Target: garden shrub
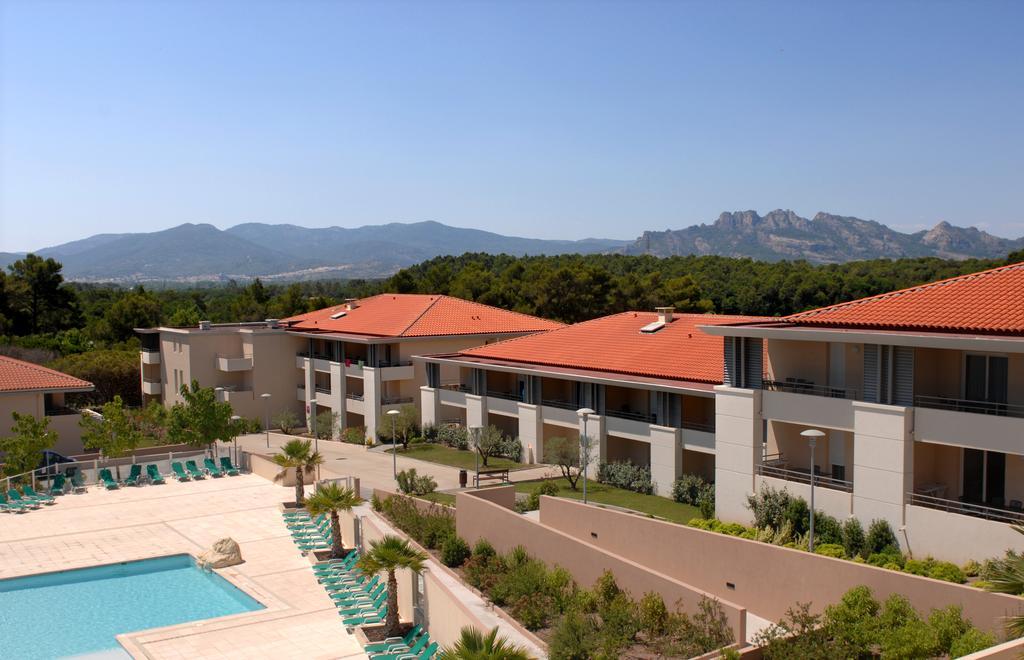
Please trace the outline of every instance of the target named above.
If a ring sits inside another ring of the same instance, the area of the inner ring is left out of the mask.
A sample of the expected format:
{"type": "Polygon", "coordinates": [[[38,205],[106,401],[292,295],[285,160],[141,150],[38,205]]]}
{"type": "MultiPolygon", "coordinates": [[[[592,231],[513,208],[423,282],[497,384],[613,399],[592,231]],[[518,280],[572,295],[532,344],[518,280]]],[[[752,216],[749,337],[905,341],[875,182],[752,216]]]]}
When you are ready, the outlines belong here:
{"type": "Polygon", "coordinates": [[[976,560],[969,560],[960,568],[966,577],[977,577],[981,570],[981,565],[976,560]]]}
{"type": "Polygon", "coordinates": [[[434,492],[437,486],[436,482],[432,476],[428,475],[418,475],[415,468],[400,471],[397,475],[397,480],[399,489],[403,494],[412,495],[425,495],[434,492]]]}
{"type": "Polygon", "coordinates": [[[494,455],[504,457],[515,462],[519,462],[522,454],[522,444],[518,437],[504,436],[503,434],[494,455]]]}
{"type": "Polygon", "coordinates": [[[779,529],[784,525],[785,513],[791,498],[788,492],[784,490],[778,490],[762,485],[761,489],[756,495],[748,496],[747,501],[747,506],[751,511],[754,517],[754,526],[758,528],[769,528],[775,530],[779,529]]]}
{"type": "Polygon", "coordinates": [[[539,483],[533,488],[526,501],[525,508],[528,511],[538,510],[540,506],[540,497],[543,495],[556,496],[559,491],[559,486],[554,480],[546,480],[539,483]]]}
{"type": "Polygon", "coordinates": [[[971,629],[971,623],[963,618],[961,606],[951,605],[944,608],[932,610],[928,618],[928,624],[935,636],[936,645],[935,650],[937,654],[942,649],[950,649],[956,641],[971,629]]]}
{"type": "Polygon", "coordinates": [[[480,557],[492,557],[496,555],[496,552],[491,543],[486,538],[480,538],[473,547],[472,552],[473,556],[480,557]]]}
{"type": "Polygon", "coordinates": [[[639,621],[641,630],[650,638],[656,637],[664,632],[668,623],[669,613],[661,596],[653,592],[647,592],[639,603],[639,621]]]}
{"type": "Polygon", "coordinates": [[[801,497],[791,497],[787,505],[783,515],[783,521],[787,522],[791,525],[792,533],[797,536],[805,534],[808,532],[810,516],[810,510],[806,501],[801,497]]]}
{"type": "Polygon", "coordinates": [[[697,505],[703,518],[710,519],[714,517],[715,513],[715,492],[713,487],[707,487],[699,494],[697,505]]]}
{"type": "Polygon", "coordinates": [[[846,554],[850,557],[862,556],[865,548],[865,537],[862,525],[858,519],[854,518],[849,518],[842,524],[842,541],[846,554]]]}
{"type": "Polygon", "coordinates": [[[697,505],[697,499],[699,494],[707,483],[701,476],[694,474],[684,474],[674,481],[672,491],[673,499],[678,502],[695,506],[697,505]]]}
{"type": "Polygon", "coordinates": [[[553,632],[549,648],[549,655],[552,660],[588,660],[593,658],[597,640],[593,632],[597,626],[592,616],[574,611],[570,611],[564,615],[553,632]]]}
{"type": "Polygon", "coordinates": [[[815,543],[843,545],[843,537],[842,526],[837,519],[820,511],[816,511],[815,518],[815,543]]]}
{"type": "Polygon", "coordinates": [[[598,471],[598,481],[616,487],[644,494],[653,494],[650,468],[636,465],[629,461],[625,462],[600,463],[598,471]]]}
{"type": "Polygon", "coordinates": [[[601,649],[604,657],[617,658],[621,656],[621,651],[632,643],[640,629],[637,604],[624,592],[620,592],[611,599],[598,605],[598,613],[601,623],[601,649]]]}
{"type": "Polygon", "coordinates": [[[436,549],[444,539],[455,534],[455,517],[448,508],[434,505],[425,511],[421,511],[414,500],[407,496],[393,496],[380,501],[380,512],[397,527],[405,532],[420,544],[430,549],[436,549]]]}
{"type": "Polygon", "coordinates": [[[451,535],[444,540],[441,544],[440,551],[441,560],[447,567],[457,567],[463,565],[466,560],[470,557],[471,553],[470,549],[466,541],[457,535],[451,535]]]}
{"type": "Polygon", "coordinates": [[[904,562],[903,571],[912,574],[922,576],[927,576],[932,567],[933,561],[929,560],[909,559],[904,562]]]}
{"type": "Polygon", "coordinates": [[[733,536],[740,536],[747,531],[746,527],[737,523],[722,523],[718,530],[721,533],[733,536]]]}
{"type": "Polygon", "coordinates": [[[426,443],[438,443],[438,437],[439,427],[433,424],[425,424],[421,430],[421,436],[426,443]]]}
{"type": "Polygon", "coordinates": [[[845,549],[842,545],[834,543],[825,543],[815,546],[814,553],[834,558],[845,559],[846,557],[845,549]]]}
{"type": "Polygon", "coordinates": [[[464,427],[450,424],[439,427],[436,437],[438,442],[443,445],[457,449],[464,450],[468,448],[468,432],[464,427]]]}
{"type": "Polygon", "coordinates": [[[935,562],[928,573],[928,577],[940,580],[962,584],[966,582],[966,578],[960,568],[951,562],[935,562]]]}
{"type": "Polygon", "coordinates": [[[365,428],[360,426],[352,426],[344,429],[341,434],[341,440],[346,443],[360,445],[364,445],[366,441],[366,435],[365,428]]]}
{"type": "Polygon", "coordinates": [[[895,553],[899,553],[899,544],[895,534],[887,520],[882,519],[876,519],[871,521],[865,543],[866,547],[865,551],[869,554],[878,553],[884,553],[888,550],[895,553]]]}
{"type": "Polygon", "coordinates": [[[611,571],[605,570],[595,583],[593,589],[599,604],[605,604],[609,602],[621,593],[621,591],[611,571]]]}
{"type": "Polygon", "coordinates": [[[961,637],[954,641],[949,650],[950,657],[955,658],[959,658],[988,648],[995,645],[997,641],[992,635],[973,627],[964,633],[961,637]]]}

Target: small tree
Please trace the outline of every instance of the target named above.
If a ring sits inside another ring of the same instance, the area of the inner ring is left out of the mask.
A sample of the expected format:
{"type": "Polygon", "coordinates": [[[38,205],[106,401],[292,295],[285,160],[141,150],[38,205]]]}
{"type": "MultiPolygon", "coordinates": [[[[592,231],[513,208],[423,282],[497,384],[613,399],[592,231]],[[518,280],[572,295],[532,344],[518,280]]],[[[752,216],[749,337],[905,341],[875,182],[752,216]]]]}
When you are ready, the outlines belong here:
{"type": "Polygon", "coordinates": [[[332,549],[331,558],[340,558],[344,556],[343,547],[343,541],[340,526],[339,511],[349,511],[360,504],[362,500],[353,490],[342,487],[335,483],[327,483],[320,486],[315,493],[305,500],[305,505],[311,516],[330,514],[331,523],[332,549]]]}
{"type": "Polygon", "coordinates": [[[295,502],[297,506],[304,506],[304,475],[307,473],[311,474],[315,468],[323,463],[323,458],[319,453],[311,451],[312,441],[308,440],[293,439],[286,443],[278,454],[273,456],[273,461],[284,470],[276,476],[274,480],[283,480],[289,469],[294,468],[295,474],[295,502]]]}
{"type": "Polygon", "coordinates": [[[131,453],[142,443],[144,436],[137,419],[124,405],[120,396],[115,396],[113,400],[103,405],[100,418],[84,412],[79,423],[82,430],[83,445],[87,448],[100,451],[104,457],[115,458],[131,453]]]}
{"type": "Polygon", "coordinates": [[[488,427],[480,429],[475,442],[475,447],[480,456],[483,466],[488,466],[488,459],[500,453],[505,441],[505,437],[502,431],[494,425],[489,425],[488,427]]]}
{"type": "MultiPolygon", "coordinates": [[[[395,437],[400,440],[403,446],[403,450],[408,450],[409,441],[418,429],[419,413],[415,406],[407,404],[399,407],[399,414],[393,416],[394,420],[394,429],[395,437]]],[[[384,427],[383,431],[389,432],[392,430],[384,427]]]]}
{"type": "Polygon", "coordinates": [[[191,387],[182,384],[180,393],[184,401],[175,404],[171,409],[168,436],[172,441],[187,444],[193,447],[205,446],[211,449],[217,439],[232,439],[237,435],[236,426],[232,421],[233,411],[230,403],[217,401],[216,394],[213,388],[201,388],[196,380],[192,380],[191,387]]]}
{"type": "Polygon", "coordinates": [[[3,475],[10,477],[34,470],[39,466],[42,452],[54,446],[58,438],[57,433],[48,429],[49,418],[37,419],[31,415],[12,412],[14,423],[11,428],[12,435],[0,439],[0,452],[4,452],[3,475]]]}
{"type": "Polygon", "coordinates": [[[133,413],[133,418],[144,438],[151,438],[156,445],[164,444],[167,436],[169,419],[169,410],[157,401],[151,401],[146,407],[133,413]]]}
{"type": "Polygon", "coordinates": [[[359,568],[367,575],[387,573],[387,608],[384,633],[386,637],[394,636],[399,632],[398,589],[396,571],[403,568],[419,573],[423,570],[427,555],[411,546],[408,541],[393,535],[386,535],[381,540],[370,541],[371,548],[358,562],[359,568]]]}
{"type": "Polygon", "coordinates": [[[291,410],[287,409],[281,411],[273,418],[272,423],[284,434],[288,435],[299,425],[300,421],[297,415],[291,410]]]}
{"type": "Polygon", "coordinates": [[[498,637],[498,628],[494,627],[487,635],[474,627],[463,627],[460,632],[460,637],[455,643],[443,649],[438,656],[438,660],[530,660],[532,656],[524,649],[514,644],[504,637],[498,637]]]}
{"type": "Polygon", "coordinates": [[[335,429],[337,428],[340,415],[330,410],[325,410],[316,415],[316,431],[315,436],[319,439],[329,440],[333,438],[335,429]]]}
{"type": "Polygon", "coordinates": [[[544,455],[545,462],[559,467],[562,475],[568,482],[572,490],[576,490],[578,482],[582,475],[581,454],[580,448],[577,442],[564,437],[552,437],[545,442],[544,455]]]}

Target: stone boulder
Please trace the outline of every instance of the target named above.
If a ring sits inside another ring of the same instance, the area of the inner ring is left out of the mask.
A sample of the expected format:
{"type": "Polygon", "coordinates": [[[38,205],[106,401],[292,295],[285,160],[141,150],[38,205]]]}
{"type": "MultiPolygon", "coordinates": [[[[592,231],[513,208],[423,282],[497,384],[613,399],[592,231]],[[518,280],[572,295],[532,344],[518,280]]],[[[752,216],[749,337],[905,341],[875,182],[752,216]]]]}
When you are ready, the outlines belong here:
{"type": "Polygon", "coordinates": [[[214,543],[211,549],[201,554],[198,558],[198,563],[210,568],[222,568],[243,563],[243,561],[238,543],[230,538],[223,538],[214,543]]]}

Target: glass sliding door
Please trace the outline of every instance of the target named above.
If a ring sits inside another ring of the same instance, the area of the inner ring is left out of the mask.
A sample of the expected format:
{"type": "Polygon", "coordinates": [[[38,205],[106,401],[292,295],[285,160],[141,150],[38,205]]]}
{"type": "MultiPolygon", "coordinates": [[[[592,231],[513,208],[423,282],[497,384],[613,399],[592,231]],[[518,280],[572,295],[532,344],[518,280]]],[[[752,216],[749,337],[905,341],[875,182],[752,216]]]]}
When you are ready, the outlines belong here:
{"type": "Polygon", "coordinates": [[[1004,507],[1006,470],[1006,455],[999,452],[990,452],[973,449],[963,449],[962,501],[998,507],[1004,507]]]}

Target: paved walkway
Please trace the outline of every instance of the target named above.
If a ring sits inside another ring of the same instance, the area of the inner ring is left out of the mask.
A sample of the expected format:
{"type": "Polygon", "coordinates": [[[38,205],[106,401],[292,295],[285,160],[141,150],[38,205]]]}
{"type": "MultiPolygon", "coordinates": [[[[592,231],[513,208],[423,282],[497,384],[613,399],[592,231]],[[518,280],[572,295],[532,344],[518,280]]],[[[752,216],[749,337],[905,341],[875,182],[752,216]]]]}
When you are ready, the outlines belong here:
{"type": "Polygon", "coordinates": [[[227,535],[239,542],[245,563],[218,571],[258,599],[267,609],[204,623],[188,624],[128,635],[123,641],[138,658],[366,658],[356,639],[346,633],[331,602],[310,571],[308,561],[294,546],[277,506],[292,497],[293,489],[278,486],[252,474],[200,481],[106,491],[94,487],[84,494],[60,496],[58,504],[23,514],[0,514],[0,579],[17,576],[182,553],[199,554],[227,535]]]}
{"type": "MultiPolygon", "coordinates": [[[[320,440],[318,444],[319,450],[326,460],[321,470],[328,471],[334,476],[359,476],[364,488],[394,488],[392,453],[370,450],[362,446],[342,442],[320,440]]],[[[400,452],[397,458],[397,470],[415,468],[419,474],[428,474],[436,480],[440,491],[457,490],[459,469],[435,463],[404,457],[400,452]]],[[[284,443],[296,437],[272,432],[269,436],[270,449],[267,449],[267,438],[265,434],[254,434],[243,436],[238,439],[239,448],[258,453],[274,454],[284,443]]],[[[556,474],[557,468],[549,466],[538,467],[510,472],[510,477],[513,482],[533,480],[556,474]]]]}

